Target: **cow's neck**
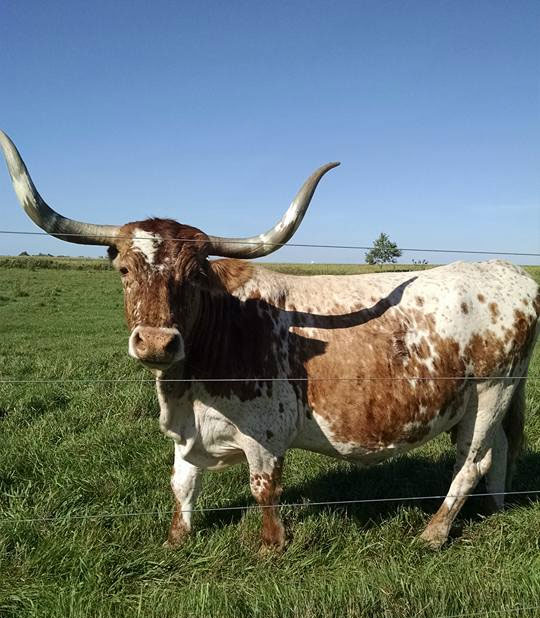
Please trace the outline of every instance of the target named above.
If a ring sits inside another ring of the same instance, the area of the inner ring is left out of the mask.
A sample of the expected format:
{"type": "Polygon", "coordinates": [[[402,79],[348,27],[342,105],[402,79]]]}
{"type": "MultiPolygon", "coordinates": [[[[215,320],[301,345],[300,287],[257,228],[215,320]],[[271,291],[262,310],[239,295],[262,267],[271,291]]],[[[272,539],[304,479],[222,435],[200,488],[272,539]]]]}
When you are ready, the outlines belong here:
{"type": "Polygon", "coordinates": [[[272,326],[269,312],[261,305],[261,301],[252,300],[242,301],[226,292],[217,295],[203,290],[199,291],[197,318],[186,336],[186,370],[191,377],[236,378],[260,374],[268,349],[265,342],[270,333],[272,326]]]}

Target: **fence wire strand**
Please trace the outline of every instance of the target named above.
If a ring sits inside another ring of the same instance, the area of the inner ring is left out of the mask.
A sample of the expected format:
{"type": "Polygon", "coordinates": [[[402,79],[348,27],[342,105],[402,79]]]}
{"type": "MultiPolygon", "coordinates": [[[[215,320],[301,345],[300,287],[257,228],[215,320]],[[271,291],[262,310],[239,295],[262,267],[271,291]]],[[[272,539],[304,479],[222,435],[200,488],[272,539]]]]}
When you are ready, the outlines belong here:
{"type": "MultiPolygon", "coordinates": [[[[235,240],[231,239],[226,241],[231,244],[238,244],[258,246],[262,244],[268,246],[283,247],[314,248],[344,249],[361,250],[371,250],[373,246],[330,244],[304,243],[279,243],[263,241],[253,241],[235,240]]],[[[540,253],[534,253],[499,250],[472,250],[450,249],[418,248],[412,248],[400,247],[399,251],[412,252],[441,253],[470,254],[487,255],[502,255],[536,257],[540,257],[540,253]]],[[[0,234],[13,235],[48,236],[52,235],[46,232],[5,230],[0,230],[0,234]]],[[[163,238],[162,241],[191,243],[196,242],[200,242],[200,240],[191,238],[163,238]]],[[[116,236],[115,239],[143,240],[149,240],[145,237],[125,236],[116,236]]],[[[88,237],[88,235],[73,233],[62,233],[62,237],[76,237],[83,236],[88,237]]]]}
{"type": "MultiPolygon", "coordinates": [[[[386,503],[429,500],[452,498],[465,498],[497,496],[535,495],[540,494],[540,490],[519,490],[521,491],[485,492],[462,495],[449,495],[443,494],[437,495],[402,497],[357,499],[328,501],[310,501],[272,505],[251,505],[220,507],[205,507],[186,509],[181,509],[176,512],[187,513],[196,513],[242,511],[247,511],[261,509],[285,509],[308,508],[324,506],[331,506],[365,504],[386,503]]],[[[114,512],[78,515],[71,515],[34,518],[1,518],[0,522],[25,523],[49,522],[65,520],[75,520],[98,519],[126,517],[171,515],[174,510],[155,511],[114,512]]]]}
{"type": "Polygon", "coordinates": [[[377,381],[388,382],[417,381],[453,381],[457,380],[462,381],[518,380],[527,380],[536,381],[540,380],[540,376],[489,376],[485,377],[473,376],[433,376],[427,377],[407,376],[403,377],[309,377],[296,378],[290,377],[271,378],[267,377],[245,378],[121,378],[114,379],[102,378],[31,379],[0,379],[0,384],[46,384],[69,383],[196,383],[216,383],[275,382],[311,382],[324,381],[347,382],[377,381]]]}
{"type": "Polygon", "coordinates": [[[456,614],[439,616],[436,618],[465,618],[473,616],[483,616],[496,614],[500,614],[506,612],[511,612],[513,613],[538,609],[540,609],[540,604],[535,606],[524,606],[520,607],[499,609],[489,610],[484,610],[473,612],[456,614]]]}

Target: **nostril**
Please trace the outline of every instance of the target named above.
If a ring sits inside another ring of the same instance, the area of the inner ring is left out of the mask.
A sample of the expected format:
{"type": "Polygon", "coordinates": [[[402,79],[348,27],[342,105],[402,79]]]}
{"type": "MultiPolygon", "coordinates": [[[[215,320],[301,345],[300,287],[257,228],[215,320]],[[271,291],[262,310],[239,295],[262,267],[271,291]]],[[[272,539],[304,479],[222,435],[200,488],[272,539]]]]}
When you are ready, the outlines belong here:
{"type": "Polygon", "coordinates": [[[176,335],[171,338],[169,342],[165,345],[164,350],[167,354],[175,354],[178,350],[179,348],[180,338],[176,335]]]}
{"type": "Polygon", "coordinates": [[[133,342],[134,348],[140,352],[144,351],[146,347],[146,343],[144,337],[142,336],[140,331],[137,331],[133,336],[133,342]]]}

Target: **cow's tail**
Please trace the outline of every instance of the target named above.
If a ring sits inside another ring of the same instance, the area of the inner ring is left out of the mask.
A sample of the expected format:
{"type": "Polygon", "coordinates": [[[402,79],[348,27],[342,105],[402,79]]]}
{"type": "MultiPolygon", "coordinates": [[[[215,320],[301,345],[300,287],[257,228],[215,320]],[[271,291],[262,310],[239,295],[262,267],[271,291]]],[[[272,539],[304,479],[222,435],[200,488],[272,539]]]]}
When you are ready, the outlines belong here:
{"type": "Polygon", "coordinates": [[[524,447],[525,400],[525,380],[521,379],[514,390],[511,401],[503,421],[503,428],[505,432],[508,444],[507,459],[506,491],[511,491],[512,479],[514,474],[516,461],[524,447]]]}

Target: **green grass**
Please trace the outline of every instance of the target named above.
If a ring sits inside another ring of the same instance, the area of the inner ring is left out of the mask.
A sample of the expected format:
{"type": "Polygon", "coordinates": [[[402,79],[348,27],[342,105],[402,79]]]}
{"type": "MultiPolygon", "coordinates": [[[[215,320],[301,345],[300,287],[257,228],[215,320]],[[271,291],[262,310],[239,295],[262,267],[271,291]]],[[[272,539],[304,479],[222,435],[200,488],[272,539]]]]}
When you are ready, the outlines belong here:
{"type": "MultiPolygon", "coordinates": [[[[399,502],[351,506],[286,508],[282,511],[291,540],[282,556],[262,555],[258,552],[259,514],[255,511],[197,513],[193,519],[198,532],[177,553],[160,548],[168,528],[172,498],[168,487],[173,445],[158,432],[158,406],[151,382],[112,383],[0,384],[0,617],[130,616],[161,617],[205,616],[310,617],[432,617],[490,610],[504,610],[492,616],[537,616],[539,609],[510,613],[511,608],[540,605],[540,502],[524,497],[512,499],[508,510],[486,519],[478,515],[478,501],[470,500],[459,519],[454,540],[441,552],[431,553],[415,540],[439,501],[399,502]],[[153,514],[121,517],[114,515],[138,512],[153,514]],[[97,517],[77,520],[81,514],[97,517]]],[[[149,378],[149,374],[127,357],[127,331],[123,323],[121,287],[115,272],[66,259],[62,268],[31,258],[19,258],[32,261],[21,267],[16,260],[0,265],[0,375],[23,379],[54,378],[149,378]]],[[[412,454],[366,470],[309,453],[290,452],[286,462],[283,503],[444,494],[448,488],[453,462],[452,446],[444,436],[412,454]]],[[[540,382],[527,383],[528,446],[518,466],[515,490],[540,489],[540,382]]],[[[199,505],[203,507],[252,505],[244,465],[206,475],[199,505]]],[[[309,273],[365,271],[365,267],[341,265],[275,265],[281,270],[309,273]]],[[[540,354],[537,348],[529,374],[540,377],[540,354]]],[[[540,281],[540,267],[530,269],[540,281]]]]}

